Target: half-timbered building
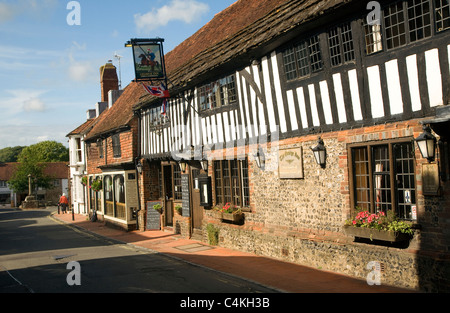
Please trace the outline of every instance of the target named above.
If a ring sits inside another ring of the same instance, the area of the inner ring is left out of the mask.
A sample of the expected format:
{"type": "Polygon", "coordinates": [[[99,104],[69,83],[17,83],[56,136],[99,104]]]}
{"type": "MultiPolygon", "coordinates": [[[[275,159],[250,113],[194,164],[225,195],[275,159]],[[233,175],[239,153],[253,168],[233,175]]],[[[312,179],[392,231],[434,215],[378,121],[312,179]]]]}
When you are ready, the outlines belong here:
{"type": "Polygon", "coordinates": [[[449,290],[448,264],[450,237],[448,233],[450,200],[448,133],[449,125],[450,3],[442,0],[379,1],[368,8],[366,1],[280,0],[240,0],[219,14],[210,23],[166,55],[170,94],[165,115],[161,115],[161,100],[150,96],[143,97],[134,108],[139,117],[139,154],[144,170],[144,177],[153,177],[152,183],[141,178],[141,207],[145,209],[148,202],[160,201],[163,207],[163,227],[188,236],[207,238],[207,225],[214,225],[219,231],[220,245],[333,271],[365,279],[368,273],[367,266],[376,262],[382,267],[382,283],[423,290],[449,290]],[[414,236],[406,242],[396,243],[355,238],[344,231],[344,224],[357,207],[372,212],[391,212],[414,226],[414,236]],[[429,126],[438,140],[437,157],[429,163],[420,153],[415,140],[423,131],[423,125],[429,126]],[[239,206],[246,216],[243,222],[235,224],[215,218],[213,208],[229,203],[239,206]],[[326,150],[326,163],[318,166],[311,148],[317,146],[320,137],[326,150]],[[208,196],[208,179],[212,201],[208,196]],[[182,207],[179,215],[176,206],[182,207]]]}

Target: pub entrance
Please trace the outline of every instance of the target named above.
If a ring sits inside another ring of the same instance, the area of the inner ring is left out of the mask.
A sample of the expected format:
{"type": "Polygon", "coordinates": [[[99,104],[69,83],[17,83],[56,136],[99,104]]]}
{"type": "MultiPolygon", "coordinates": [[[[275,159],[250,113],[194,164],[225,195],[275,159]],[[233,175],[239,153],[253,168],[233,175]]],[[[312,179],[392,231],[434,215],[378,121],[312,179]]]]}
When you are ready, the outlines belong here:
{"type": "Polygon", "coordinates": [[[203,209],[200,205],[200,194],[199,183],[198,179],[200,175],[200,169],[191,166],[191,173],[190,177],[191,177],[190,187],[192,214],[192,237],[201,239],[202,233],[203,213],[203,209]]]}
{"type": "Polygon", "coordinates": [[[166,226],[173,227],[173,218],[174,214],[173,205],[174,200],[173,183],[173,165],[163,165],[163,171],[164,193],[164,213],[165,217],[164,221],[166,226]]]}

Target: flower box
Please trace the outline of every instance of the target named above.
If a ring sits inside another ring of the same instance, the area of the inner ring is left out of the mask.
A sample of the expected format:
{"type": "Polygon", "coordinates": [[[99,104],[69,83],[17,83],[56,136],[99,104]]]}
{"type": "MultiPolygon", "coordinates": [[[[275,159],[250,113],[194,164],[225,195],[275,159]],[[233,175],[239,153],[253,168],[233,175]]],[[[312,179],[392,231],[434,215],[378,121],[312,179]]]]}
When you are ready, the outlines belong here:
{"type": "Polygon", "coordinates": [[[389,231],[373,229],[374,228],[361,227],[345,226],[344,229],[345,233],[348,235],[361,238],[366,238],[372,240],[376,240],[392,242],[397,242],[406,241],[410,239],[410,235],[405,233],[389,231]]]}
{"type": "Polygon", "coordinates": [[[223,213],[222,218],[222,220],[227,221],[238,224],[239,223],[240,223],[243,221],[244,215],[243,213],[223,213]]]}

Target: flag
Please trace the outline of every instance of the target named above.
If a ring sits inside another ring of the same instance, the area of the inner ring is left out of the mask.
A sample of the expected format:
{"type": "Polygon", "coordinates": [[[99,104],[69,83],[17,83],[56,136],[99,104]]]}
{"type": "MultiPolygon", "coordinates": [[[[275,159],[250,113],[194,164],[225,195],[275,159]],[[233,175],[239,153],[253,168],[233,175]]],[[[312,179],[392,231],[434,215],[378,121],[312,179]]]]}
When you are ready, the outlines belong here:
{"type": "Polygon", "coordinates": [[[170,97],[170,93],[162,83],[161,86],[150,86],[143,83],[142,85],[147,92],[152,95],[161,98],[168,98],[170,97]]]}

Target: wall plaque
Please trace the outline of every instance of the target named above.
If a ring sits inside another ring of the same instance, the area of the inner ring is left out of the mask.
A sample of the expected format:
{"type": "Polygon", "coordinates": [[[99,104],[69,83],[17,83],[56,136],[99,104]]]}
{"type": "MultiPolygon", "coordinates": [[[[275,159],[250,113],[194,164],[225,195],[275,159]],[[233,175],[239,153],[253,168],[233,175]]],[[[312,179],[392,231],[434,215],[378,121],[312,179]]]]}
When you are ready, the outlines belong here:
{"type": "Polygon", "coordinates": [[[280,149],[279,154],[279,175],[280,179],[300,179],[304,178],[303,166],[303,162],[302,147],[297,148],[287,149],[280,149]]]}
{"type": "Polygon", "coordinates": [[[439,178],[439,168],[437,163],[424,163],[422,166],[422,172],[423,194],[426,195],[430,195],[434,196],[439,194],[439,189],[440,185],[439,178]]]}

